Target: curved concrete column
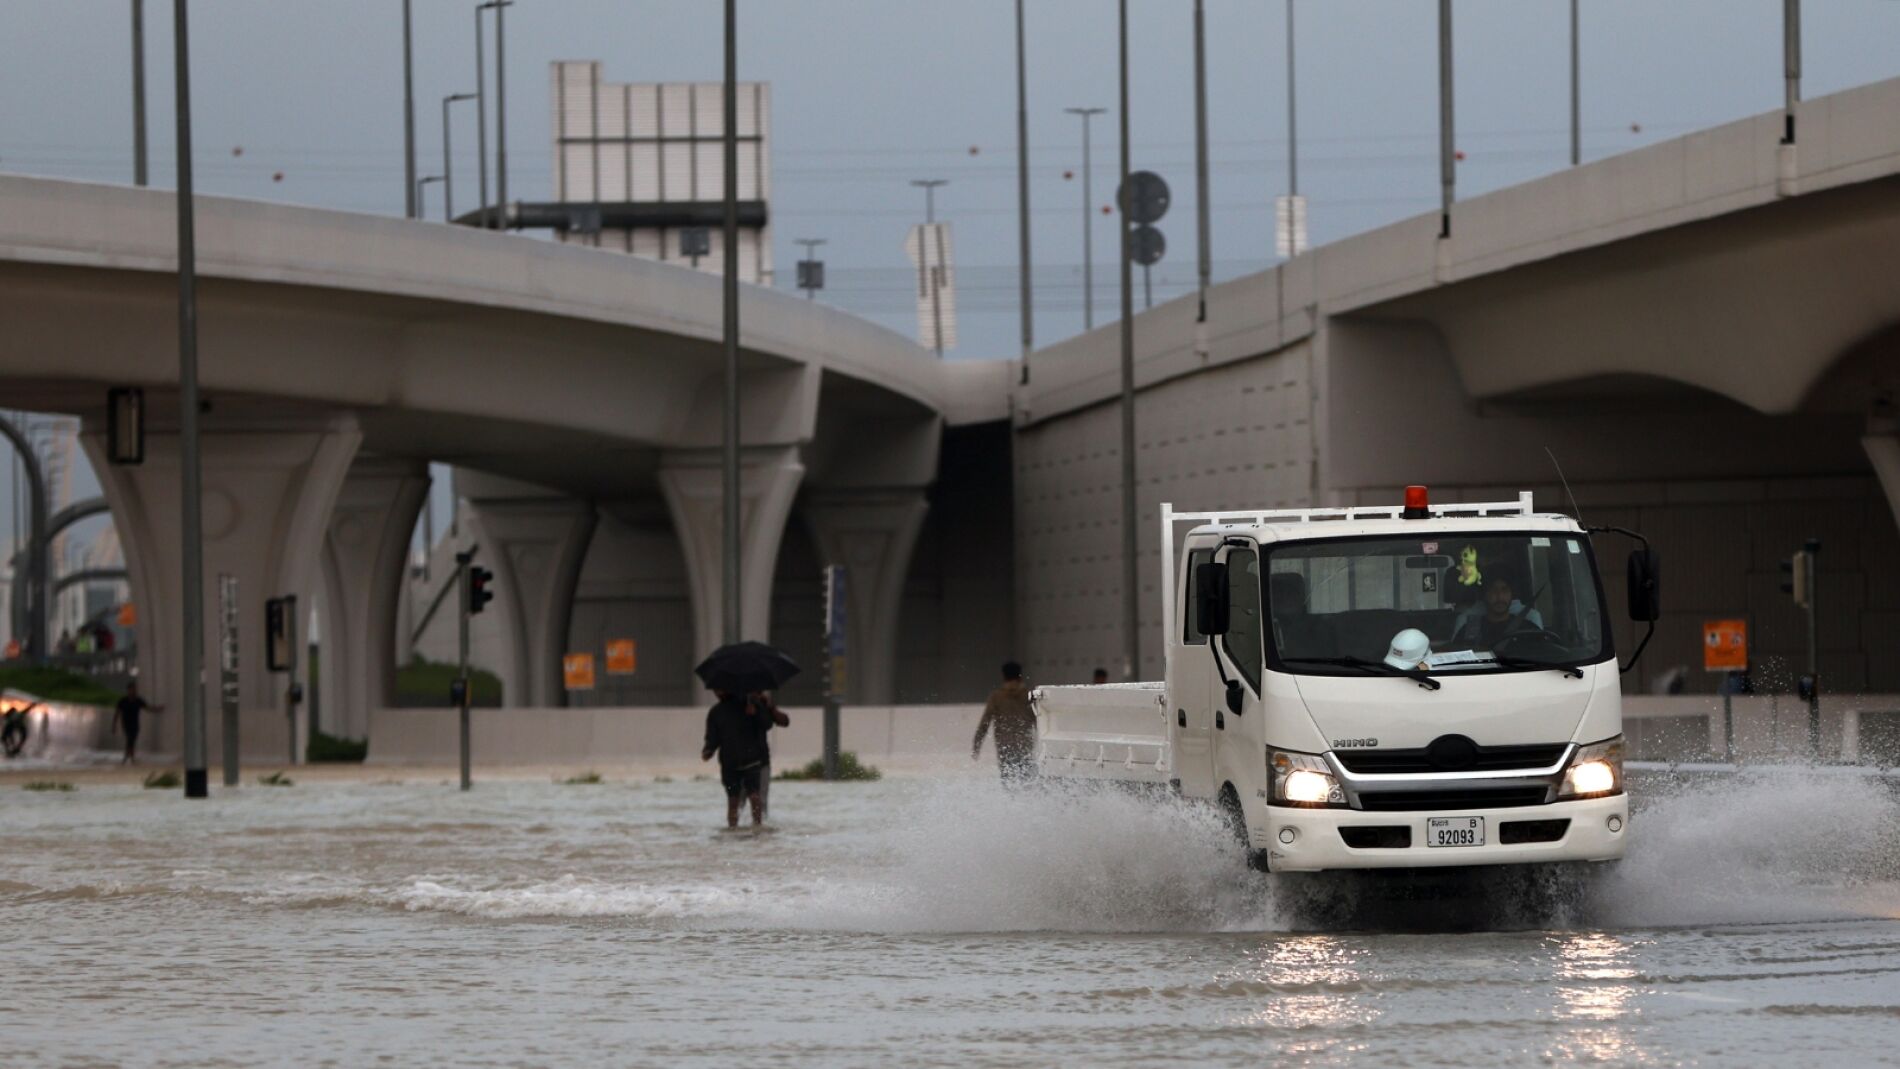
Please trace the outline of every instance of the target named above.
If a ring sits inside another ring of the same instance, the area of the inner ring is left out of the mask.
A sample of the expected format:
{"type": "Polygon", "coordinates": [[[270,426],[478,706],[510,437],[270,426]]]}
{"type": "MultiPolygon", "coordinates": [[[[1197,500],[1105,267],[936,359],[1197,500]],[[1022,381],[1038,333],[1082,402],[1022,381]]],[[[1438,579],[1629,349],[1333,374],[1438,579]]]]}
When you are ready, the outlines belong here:
{"type": "Polygon", "coordinates": [[[847,570],[847,700],[859,704],[892,704],[895,700],[897,638],[901,601],[913,551],[929,506],[923,488],[813,492],[799,506],[824,563],[843,565],[847,570]]]}
{"type": "MultiPolygon", "coordinates": [[[[301,612],[307,611],[318,584],[320,559],[334,503],[363,437],[353,417],[338,417],[313,424],[286,423],[282,429],[205,427],[201,437],[207,752],[215,767],[223,739],[215,675],[218,640],[218,577],[235,575],[239,592],[239,688],[241,753],[246,761],[282,762],[288,744],[282,676],[265,671],[263,614],[266,598],[296,594],[301,612]]],[[[168,712],[152,718],[148,746],[153,753],[177,753],[182,740],[182,707],[186,681],[180,640],[182,560],[179,448],[175,430],[148,429],[144,464],[127,468],[107,463],[103,430],[89,425],[80,437],[109,502],[125,555],[139,621],[139,673],[143,692],[168,712]]],[[[307,703],[300,707],[295,739],[307,738],[307,703]]]]}
{"type": "Polygon", "coordinates": [[[1863,445],[1874,467],[1897,523],[1900,523],[1900,428],[1893,419],[1870,423],[1869,434],[1863,438],[1863,445]]]}
{"type": "MultiPolygon", "coordinates": [[[[696,661],[721,644],[723,629],[721,589],[721,455],[717,449],[671,452],[664,457],[658,474],[686,564],[693,603],[696,661]]],[[[804,472],[796,446],[744,449],[741,459],[741,635],[764,642],[769,637],[771,592],[781,537],[804,472]]]]}
{"type": "Polygon", "coordinates": [[[427,464],[417,460],[360,456],[352,464],[334,505],[324,540],[320,726],[328,733],[349,738],[367,738],[372,710],[389,704],[394,694],[398,647],[398,607],[405,580],[411,536],[430,483],[427,464]]]}
{"type": "Polygon", "coordinates": [[[457,470],[458,489],[474,513],[481,539],[475,564],[491,569],[496,575],[495,599],[488,611],[499,612],[512,665],[503,670],[505,700],[509,705],[550,707],[566,705],[561,665],[567,646],[575,590],[597,519],[594,503],[495,477],[457,470]]]}

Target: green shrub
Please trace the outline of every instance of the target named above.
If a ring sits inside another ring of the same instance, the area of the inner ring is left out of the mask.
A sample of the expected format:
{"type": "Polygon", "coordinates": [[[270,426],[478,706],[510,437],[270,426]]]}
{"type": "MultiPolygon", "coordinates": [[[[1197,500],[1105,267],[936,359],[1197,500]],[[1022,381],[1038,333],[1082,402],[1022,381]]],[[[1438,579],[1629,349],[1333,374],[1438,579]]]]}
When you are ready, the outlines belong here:
{"type": "Polygon", "coordinates": [[[143,786],[147,789],[174,789],[179,787],[182,782],[178,774],[170,770],[151,772],[143,779],[143,786]]]}
{"type": "Polygon", "coordinates": [[[279,787],[289,787],[294,786],[294,781],[287,776],[284,771],[277,771],[265,776],[260,776],[257,782],[261,785],[279,787]]]}
{"type": "MultiPolygon", "coordinates": [[[[875,781],[881,779],[881,772],[876,767],[861,763],[854,751],[841,751],[838,760],[838,781],[875,781]]],[[[775,778],[786,781],[821,781],[825,780],[823,759],[819,758],[809,762],[801,769],[787,769],[775,778]]]]}
{"type": "Polygon", "coordinates": [[[28,791],[45,792],[70,792],[76,789],[70,782],[60,781],[36,780],[23,783],[23,789],[28,791]]]}
{"type": "Polygon", "coordinates": [[[51,666],[16,665],[0,668],[0,689],[16,689],[45,700],[81,704],[111,706],[122,696],[122,692],[106,687],[92,678],[51,666]]]}
{"type": "MultiPolygon", "coordinates": [[[[418,655],[409,664],[398,668],[394,706],[405,708],[441,708],[450,706],[451,685],[457,674],[457,665],[432,662],[418,655]]],[[[471,666],[471,705],[475,707],[501,707],[503,694],[500,679],[494,673],[471,666]]]]}
{"type": "Polygon", "coordinates": [[[603,777],[597,772],[590,771],[568,777],[560,782],[564,785],[588,785],[599,784],[603,782],[603,777]]]}
{"type": "Polygon", "coordinates": [[[306,760],[312,763],[361,763],[366,759],[368,747],[367,740],[338,737],[317,730],[312,732],[306,751],[306,760]]]}

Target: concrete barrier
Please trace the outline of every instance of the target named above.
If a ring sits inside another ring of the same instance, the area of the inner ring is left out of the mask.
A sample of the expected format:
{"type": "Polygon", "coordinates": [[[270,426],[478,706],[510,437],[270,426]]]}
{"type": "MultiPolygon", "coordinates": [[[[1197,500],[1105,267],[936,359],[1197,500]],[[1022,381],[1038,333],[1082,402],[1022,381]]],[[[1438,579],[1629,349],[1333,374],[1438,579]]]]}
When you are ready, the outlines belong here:
{"type": "MultiPolygon", "coordinates": [[[[686,765],[697,763],[703,738],[705,707],[478,708],[471,713],[472,761],[480,766],[601,764],[686,765]]],[[[867,760],[900,758],[908,764],[967,762],[968,747],[981,713],[980,704],[847,707],[841,710],[841,746],[867,760]]],[[[457,712],[451,709],[384,709],[372,715],[368,763],[393,765],[452,764],[458,760],[457,712]]],[[[787,707],[792,726],[772,732],[774,764],[781,771],[822,756],[822,711],[814,707],[787,707]]]]}

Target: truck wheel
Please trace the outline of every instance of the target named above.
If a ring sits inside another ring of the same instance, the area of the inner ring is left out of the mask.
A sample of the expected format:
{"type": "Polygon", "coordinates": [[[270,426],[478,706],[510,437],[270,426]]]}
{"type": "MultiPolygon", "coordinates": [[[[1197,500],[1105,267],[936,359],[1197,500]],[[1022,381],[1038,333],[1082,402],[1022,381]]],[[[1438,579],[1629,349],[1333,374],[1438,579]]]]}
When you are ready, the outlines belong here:
{"type": "Polygon", "coordinates": [[[1250,846],[1243,810],[1237,792],[1231,784],[1225,784],[1220,794],[1218,803],[1231,831],[1244,850],[1248,866],[1252,871],[1269,872],[1269,854],[1267,850],[1255,849],[1250,846]]]}

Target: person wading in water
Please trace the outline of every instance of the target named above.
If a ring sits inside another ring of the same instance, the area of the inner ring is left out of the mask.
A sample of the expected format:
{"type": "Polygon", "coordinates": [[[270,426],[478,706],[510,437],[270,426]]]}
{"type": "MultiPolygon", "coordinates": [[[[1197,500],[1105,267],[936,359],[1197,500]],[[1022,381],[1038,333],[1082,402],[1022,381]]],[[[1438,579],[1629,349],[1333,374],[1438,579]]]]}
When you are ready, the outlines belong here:
{"type": "Polygon", "coordinates": [[[1036,721],[1029,700],[1029,689],[1022,677],[1022,665],[1012,661],[1002,665],[1003,682],[988,698],[972,745],[972,760],[979,758],[985,735],[994,727],[1000,774],[1005,785],[1016,785],[1034,777],[1037,772],[1035,761],[1036,721]]]}

